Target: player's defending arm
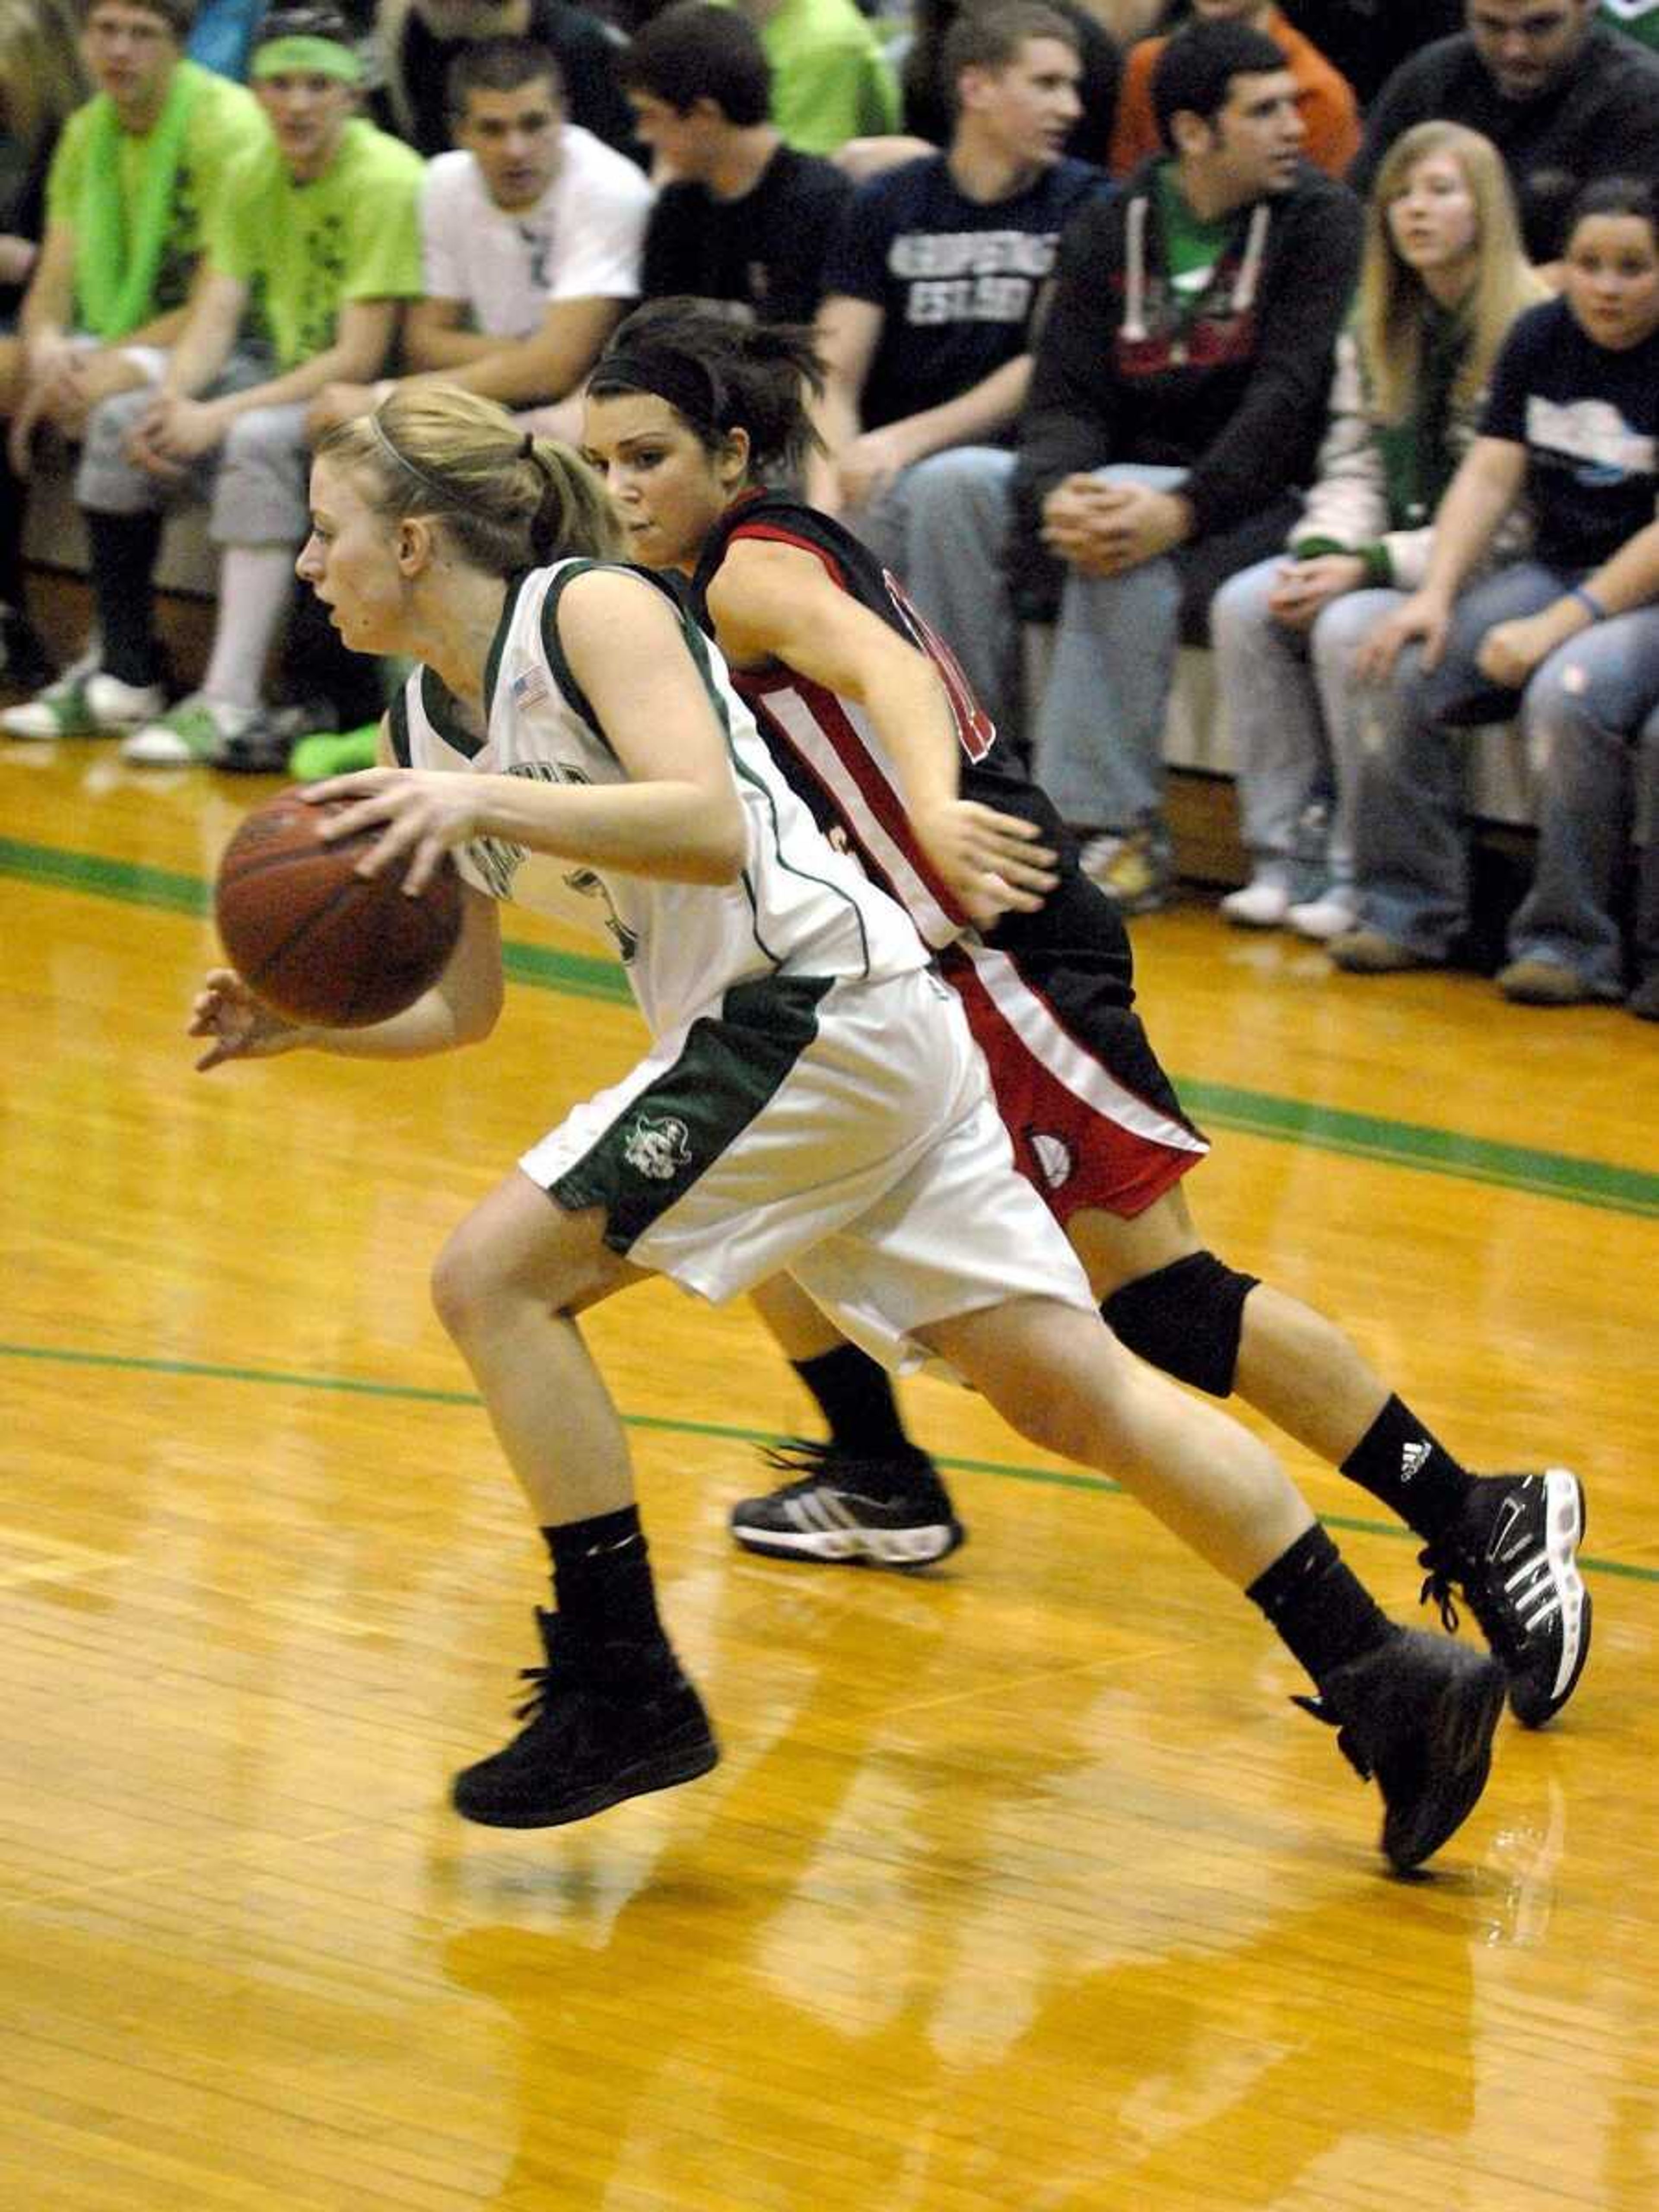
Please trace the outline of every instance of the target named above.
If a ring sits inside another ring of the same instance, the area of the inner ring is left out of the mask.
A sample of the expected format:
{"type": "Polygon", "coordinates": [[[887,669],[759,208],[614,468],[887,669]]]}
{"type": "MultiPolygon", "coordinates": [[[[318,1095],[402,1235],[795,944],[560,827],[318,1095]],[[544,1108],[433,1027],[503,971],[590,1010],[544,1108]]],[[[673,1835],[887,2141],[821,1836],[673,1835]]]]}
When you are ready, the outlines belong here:
{"type": "Polygon", "coordinates": [[[872,612],[836,586],[815,556],[799,547],[741,538],[732,545],[708,590],[708,603],[720,646],[734,663],[748,666],[777,659],[864,708],[899,771],[910,819],[930,857],[968,915],[985,927],[1006,910],[1033,911],[1054,884],[1052,853],[1036,843],[1036,825],[959,797],[960,739],[946,690],[933,663],[872,612]]]}

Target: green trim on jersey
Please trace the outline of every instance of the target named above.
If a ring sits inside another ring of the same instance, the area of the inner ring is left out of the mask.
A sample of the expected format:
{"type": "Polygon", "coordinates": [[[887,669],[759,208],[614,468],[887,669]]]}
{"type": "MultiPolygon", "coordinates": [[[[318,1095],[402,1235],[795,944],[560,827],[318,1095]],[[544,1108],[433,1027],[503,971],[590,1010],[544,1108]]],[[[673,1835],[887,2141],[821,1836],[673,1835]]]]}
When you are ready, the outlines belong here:
{"type": "Polygon", "coordinates": [[[501,662],[522,590],[532,572],[525,569],[507,579],[503,605],[486,659],[483,684],[483,703],[486,728],[492,713],[501,662]]]}
{"type": "Polygon", "coordinates": [[[732,1148],[774,1097],[818,1034],[817,1007],[835,984],[831,978],[774,975],[735,985],[723,994],[718,1016],[702,1016],[691,1024],[676,1063],[636,1095],[586,1154],[550,1187],[552,1198],[572,1212],[599,1205],[606,1212],[605,1244],[623,1255],[732,1148]]]}
{"type": "Polygon", "coordinates": [[[394,757],[400,767],[408,770],[412,765],[412,746],[406,687],[400,685],[393,693],[388,703],[387,711],[389,738],[394,757]]]}
{"type": "Polygon", "coordinates": [[[435,733],[447,744],[470,762],[483,750],[486,739],[471,734],[465,726],[458,704],[441,677],[430,665],[423,665],[420,674],[420,696],[424,712],[435,733]]]}
{"type": "MultiPolygon", "coordinates": [[[[774,792],[742,759],[732,740],[730,720],[711,666],[711,641],[686,611],[680,610],[681,625],[693,658],[721,724],[733,775],[758,790],[765,802],[772,826],[773,846],[781,869],[802,880],[811,882],[843,901],[852,908],[858,926],[866,977],[872,968],[869,939],[863,911],[844,889],[786,859],[774,792]]],[[[753,934],[769,957],[777,958],[761,935],[753,886],[746,869],[742,879],[754,914],[753,934]]]]}
{"type": "Polygon", "coordinates": [[[623,574],[618,564],[578,558],[562,569],[544,596],[540,618],[541,644],[555,680],[568,702],[579,713],[591,731],[614,759],[619,758],[586,693],[573,674],[557,632],[557,604],[568,583],[577,575],[608,568],[623,574]]]}

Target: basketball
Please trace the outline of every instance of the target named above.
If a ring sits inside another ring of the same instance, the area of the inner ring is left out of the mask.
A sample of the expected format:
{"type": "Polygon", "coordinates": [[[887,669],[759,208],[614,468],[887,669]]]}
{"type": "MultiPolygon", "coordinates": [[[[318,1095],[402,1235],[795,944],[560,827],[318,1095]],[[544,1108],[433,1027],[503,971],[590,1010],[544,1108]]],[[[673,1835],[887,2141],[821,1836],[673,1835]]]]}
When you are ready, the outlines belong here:
{"type": "Polygon", "coordinates": [[[411,897],[402,888],[404,864],[371,878],[356,875],[356,864],[385,831],[383,826],[327,844],[319,836],[324,822],[351,801],[308,802],[290,791],[260,805],[244,820],[222,855],[215,890],[215,919],[228,958],[249,988],[275,1012],[291,1021],[336,1027],[365,1027],[389,1018],[411,1005],[441,975],[458,942],[462,915],[460,878],[448,854],[422,894],[411,897]]]}

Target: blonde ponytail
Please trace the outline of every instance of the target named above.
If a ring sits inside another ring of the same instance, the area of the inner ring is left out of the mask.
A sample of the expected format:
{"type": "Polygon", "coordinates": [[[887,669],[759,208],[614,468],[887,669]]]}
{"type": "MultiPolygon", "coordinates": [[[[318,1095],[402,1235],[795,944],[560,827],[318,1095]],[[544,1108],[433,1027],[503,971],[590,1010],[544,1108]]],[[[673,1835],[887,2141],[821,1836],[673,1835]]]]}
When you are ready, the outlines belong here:
{"type": "Polygon", "coordinates": [[[497,404],[453,386],[416,385],[394,390],[373,413],[338,426],[319,442],[317,454],[367,476],[374,486],[368,504],[390,519],[427,515],[440,522],[463,559],[487,573],[504,576],[570,555],[614,560],[623,556],[623,538],[601,479],[568,447],[523,432],[497,404]]]}

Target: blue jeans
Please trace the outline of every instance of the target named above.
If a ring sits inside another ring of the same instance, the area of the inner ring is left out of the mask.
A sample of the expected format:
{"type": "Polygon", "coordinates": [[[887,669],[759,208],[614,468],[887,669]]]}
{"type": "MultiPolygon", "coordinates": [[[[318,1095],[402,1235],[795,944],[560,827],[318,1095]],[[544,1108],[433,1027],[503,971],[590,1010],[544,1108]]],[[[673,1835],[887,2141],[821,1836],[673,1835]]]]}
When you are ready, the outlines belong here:
{"type": "Polygon", "coordinates": [[[1455,605],[1444,655],[1435,671],[1425,672],[1418,647],[1408,647],[1385,683],[1352,685],[1358,731],[1353,832],[1358,921],[1434,962],[1443,962],[1468,917],[1469,859],[1464,814],[1464,757],[1456,731],[1510,718],[1517,711],[1517,694],[1493,684],[1478,668],[1475,658],[1486,632],[1501,623],[1529,616],[1552,603],[1577,579],[1522,560],[1498,569],[1466,592],[1455,605]]]}
{"type": "MultiPolygon", "coordinates": [[[[1288,495],[1224,529],[1198,538],[1116,575],[1099,577],[1066,571],[1048,682],[1036,715],[1032,747],[1036,775],[1066,820],[1077,827],[1121,831],[1156,823],[1163,810],[1164,738],[1178,647],[1183,637],[1206,639],[1213,596],[1224,580],[1280,545],[1297,509],[1288,495]]],[[[1094,471],[1097,480],[1175,491],[1185,482],[1186,471],[1172,467],[1124,463],[1094,471]]]]}
{"type": "MultiPolygon", "coordinates": [[[[1644,877],[1656,873],[1653,848],[1659,842],[1659,609],[1650,607],[1616,617],[1580,633],[1539,665],[1523,695],[1522,721],[1535,782],[1538,838],[1534,880],[1510,927],[1510,957],[1543,959],[1569,969],[1595,994],[1615,1000],[1624,993],[1621,933],[1613,914],[1614,892],[1633,815],[1644,851],[1644,877]]],[[[1659,964],[1659,913],[1638,913],[1638,952],[1644,968],[1659,964]]]]}
{"type": "Polygon", "coordinates": [[[1018,630],[1005,580],[1005,550],[1011,518],[1010,492],[1015,455],[1002,447],[961,447],[945,450],[905,469],[888,489],[866,507],[846,516],[848,525],[903,582],[915,604],[954,652],[981,702],[1003,732],[1019,743],[1022,710],[1018,630]]]}
{"type": "MultiPolygon", "coordinates": [[[[1029,733],[1036,774],[1066,822],[1087,829],[1124,829],[1155,818],[1162,808],[1164,729],[1182,628],[1196,626],[1220,580],[1280,543],[1296,510],[1287,499],[1212,536],[1109,579],[1066,573],[1048,676],[1030,732],[1023,727],[1019,634],[1004,573],[1015,455],[1000,448],[958,447],[907,469],[892,489],[854,526],[898,570],[919,607],[951,645],[996,723],[1018,743],[1029,733]]],[[[1095,471],[1102,480],[1176,489],[1185,478],[1181,469],[1121,464],[1095,471]]]]}
{"type": "Polygon", "coordinates": [[[1285,557],[1282,553],[1237,574],[1218,592],[1210,612],[1218,701],[1237,770],[1242,823],[1255,878],[1273,884],[1301,901],[1352,879],[1352,810],[1359,732],[1351,671],[1353,654],[1376,623],[1401,602],[1401,593],[1388,589],[1358,589],[1328,603],[1307,630],[1287,626],[1273,617],[1267,604],[1285,557]]]}
{"type": "MultiPolygon", "coordinates": [[[[1164,782],[1162,746],[1179,639],[1182,584],[1173,560],[1163,556],[1111,577],[1088,576],[1071,568],[1066,575],[1050,665],[1032,737],[1035,772],[1066,823],[1085,827],[1122,830],[1154,819],[1161,813],[1164,782]]],[[[1176,490],[1185,479],[1184,470],[1121,464],[1093,472],[1100,481],[1176,490]]]]}

